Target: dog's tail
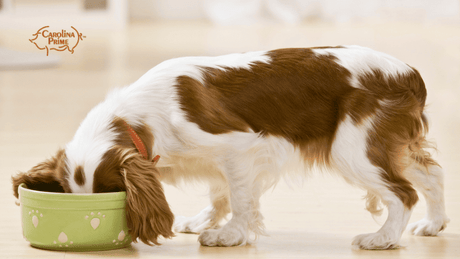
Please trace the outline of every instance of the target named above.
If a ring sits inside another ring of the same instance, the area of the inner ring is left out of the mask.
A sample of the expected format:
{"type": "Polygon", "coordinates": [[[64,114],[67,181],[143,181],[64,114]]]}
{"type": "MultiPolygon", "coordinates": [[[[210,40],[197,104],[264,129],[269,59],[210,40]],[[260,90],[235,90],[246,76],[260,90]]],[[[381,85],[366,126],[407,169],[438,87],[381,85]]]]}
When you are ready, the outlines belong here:
{"type": "Polygon", "coordinates": [[[428,119],[426,113],[422,113],[421,119],[421,123],[423,128],[419,134],[416,138],[412,140],[408,147],[410,157],[417,163],[421,165],[426,167],[430,165],[435,165],[440,166],[433,158],[432,160],[431,154],[427,151],[430,150],[437,151],[436,145],[432,142],[426,139],[426,136],[428,132],[428,119]]]}

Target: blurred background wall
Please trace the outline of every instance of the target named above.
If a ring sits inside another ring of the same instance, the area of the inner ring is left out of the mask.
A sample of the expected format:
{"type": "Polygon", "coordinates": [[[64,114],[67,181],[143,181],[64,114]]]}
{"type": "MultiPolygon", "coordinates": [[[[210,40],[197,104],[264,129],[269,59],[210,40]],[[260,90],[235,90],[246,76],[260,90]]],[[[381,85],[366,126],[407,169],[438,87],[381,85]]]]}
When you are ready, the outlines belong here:
{"type": "Polygon", "coordinates": [[[371,20],[376,21],[405,21],[428,22],[460,22],[460,0],[221,0],[153,0],[149,1],[139,0],[132,0],[129,5],[129,14],[132,19],[154,19],[158,20],[195,19],[206,19],[218,24],[230,25],[235,24],[244,24],[260,22],[275,21],[288,24],[297,24],[307,20],[316,20],[330,22],[351,22],[371,20]]]}
{"type": "Polygon", "coordinates": [[[277,23],[293,25],[308,21],[316,21],[334,23],[361,22],[412,22],[460,24],[460,0],[311,0],[129,0],[0,0],[0,28],[29,27],[30,21],[34,23],[59,21],[60,26],[65,19],[73,22],[75,26],[97,28],[118,28],[126,26],[130,21],[140,21],[202,20],[222,25],[234,25],[264,23],[277,23]]]}

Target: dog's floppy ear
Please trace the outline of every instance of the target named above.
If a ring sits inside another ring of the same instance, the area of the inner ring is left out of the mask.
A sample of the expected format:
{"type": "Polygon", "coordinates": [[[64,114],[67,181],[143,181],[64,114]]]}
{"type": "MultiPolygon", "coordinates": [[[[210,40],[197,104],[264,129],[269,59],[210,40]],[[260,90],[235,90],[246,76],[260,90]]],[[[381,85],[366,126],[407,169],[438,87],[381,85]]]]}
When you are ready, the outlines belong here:
{"type": "Polygon", "coordinates": [[[159,173],[155,167],[155,163],[145,160],[139,153],[135,152],[128,155],[124,160],[121,170],[124,180],[127,195],[126,210],[126,214],[129,232],[134,242],[138,238],[146,244],[150,245],[154,244],[159,245],[157,239],[160,235],[166,238],[170,238],[174,236],[172,231],[172,227],[174,220],[174,216],[166,200],[162,186],[157,177],[159,173]]]}
{"type": "Polygon", "coordinates": [[[13,188],[14,196],[18,199],[18,186],[22,183],[26,184],[27,188],[35,190],[53,192],[70,192],[70,190],[67,186],[65,176],[66,176],[65,163],[65,151],[62,149],[60,149],[55,156],[35,166],[26,173],[21,172],[14,176],[12,176],[13,188]]]}

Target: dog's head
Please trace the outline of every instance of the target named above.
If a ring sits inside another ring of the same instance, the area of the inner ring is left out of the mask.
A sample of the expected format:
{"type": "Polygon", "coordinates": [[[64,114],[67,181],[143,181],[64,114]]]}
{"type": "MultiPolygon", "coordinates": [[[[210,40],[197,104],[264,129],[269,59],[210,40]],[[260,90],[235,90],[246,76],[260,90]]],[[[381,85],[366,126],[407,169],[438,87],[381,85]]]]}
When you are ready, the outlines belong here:
{"type": "Polygon", "coordinates": [[[27,172],[18,174],[12,177],[14,194],[18,198],[18,186],[24,182],[28,188],[42,191],[76,193],[96,193],[126,191],[127,196],[126,205],[126,213],[130,235],[134,241],[138,239],[147,244],[159,244],[157,240],[160,235],[166,238],[173,237],[172,227],[174,217],[166,200],[162,186],[158,179],[159,173],[156,167],[156,161],[152,161],[152,155],[153,136],[149,127],[143,123],[132,127],[120,118],[115,118],[110,122],[108,127],[104,129],[89,129],[82,125],[73,140],[64,149],[60,149],[54,157],[39,164],[27,172]],[[145,151],[140,153],[133,140],[133,136],[144,145],[145,151]]]}

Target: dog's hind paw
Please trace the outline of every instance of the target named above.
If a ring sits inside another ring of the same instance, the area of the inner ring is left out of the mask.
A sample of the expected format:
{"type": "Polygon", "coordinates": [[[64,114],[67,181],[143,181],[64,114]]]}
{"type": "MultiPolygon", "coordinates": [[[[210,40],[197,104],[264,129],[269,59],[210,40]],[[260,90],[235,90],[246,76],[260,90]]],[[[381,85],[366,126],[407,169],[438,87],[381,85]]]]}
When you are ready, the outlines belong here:
{"type": "Polygon", "coordinates": [[[440,232],[445,229],[447,224],[449,221],[449,219],[444,219],[432,220],[425,218],[421,220],[414,223],[409,224],[407,229],[408,229],[411,234],[421,236],[435,236],[440,232]]]}

